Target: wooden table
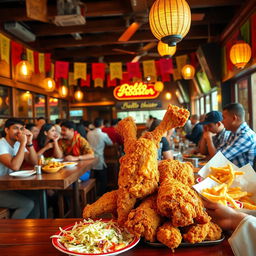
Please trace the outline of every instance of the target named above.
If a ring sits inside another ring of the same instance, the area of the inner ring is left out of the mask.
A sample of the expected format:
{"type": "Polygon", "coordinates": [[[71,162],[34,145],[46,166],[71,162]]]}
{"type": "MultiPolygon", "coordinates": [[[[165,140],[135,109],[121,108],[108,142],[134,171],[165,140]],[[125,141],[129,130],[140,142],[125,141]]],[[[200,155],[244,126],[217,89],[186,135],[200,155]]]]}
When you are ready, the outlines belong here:
{"type": "Polygon", "coordinates": [[[75,209],[74,209],[76,217],[80,217],[79,214],[79,200],[78,181],[79,177],[85,173],[86,171],[90,170],[93,164],[98,161],[98,158],[95,158],[86,160],[79,161],[76,167],[71,169],[64,168],[57,172],[51,174],[47,173],[43,173],[40,175],[35,175],[27,177],[28,178],[13,177],[9,175],[0,176],[0,190],[42,190],[42,200],[43,204],[42,211],[42,217],[47,219],[47,201],[46,190],[49,189],[64,190],[72,184],[73,185],[74,201],[75,209]]]}
{"type": "MultiPolygon", "coordinates": [[[[71,225],[82,219],[33,219],[15,220],[10,219],[6,220],[0,220],[0,256],[17,256],[21,255],[28,256],[61,256],[65,255],[57,250],[52,246],[50,236],[54,234],[60,229],[57,228],[71,225]]],[[[165,256],[176,255],[181,256],[185,255],[194,256],[232,256],[233,254],[231,249],[226,239],[221,244],[203,247],[179,248],[175,250],[175,254],[172,254],[171,250],[167,248],[154,248],[142,242],[132,249],[120,255],[124,256],[139,256],[143,255],[148,256],[165,256]]]]}

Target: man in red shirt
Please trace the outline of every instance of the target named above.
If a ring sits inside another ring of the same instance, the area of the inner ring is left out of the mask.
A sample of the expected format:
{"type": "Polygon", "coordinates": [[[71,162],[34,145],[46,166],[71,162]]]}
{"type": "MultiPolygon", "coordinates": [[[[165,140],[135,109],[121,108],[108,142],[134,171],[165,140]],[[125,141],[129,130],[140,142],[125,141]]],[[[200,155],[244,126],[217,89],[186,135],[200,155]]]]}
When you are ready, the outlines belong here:
{"type": "Polygon", "coordinates": [[[120,145],[123,145],[123,140],[121,136],[116,132],[116,128],[114,127],[116,127],[118,123],[118,119],[114,119],[111,121],[111,125],[110,127],[106,127],[102,128],[102,130],[103,132],[108,134],[109,138],[111,139],[113,143],[116,143],[120,145]]]}

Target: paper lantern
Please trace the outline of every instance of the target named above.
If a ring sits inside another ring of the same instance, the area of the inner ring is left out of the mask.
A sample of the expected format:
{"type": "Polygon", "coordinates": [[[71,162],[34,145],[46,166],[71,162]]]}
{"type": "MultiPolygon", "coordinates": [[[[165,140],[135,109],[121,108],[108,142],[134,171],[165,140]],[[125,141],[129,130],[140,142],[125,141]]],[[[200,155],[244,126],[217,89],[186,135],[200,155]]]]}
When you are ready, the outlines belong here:
{"type": "Polygon", "coordinates": [[[54,80],[52,78],[48,77],[44,79],[43,82],[43,86],[47,92],[51,92],[55,90],[55,86],[56,84],[54,80]]]}
{"type": "Polygon", "coordinates": [[[238,68],[244,68],[245,66],[249,61],[251,57],[251,46],[243,41],[239,41],[231,47],[230,54],[230,59],[233,64],[238,68]]]}
{"type": "Polygon", "coordinates": [[[27,79],[31,77],[32,73],[32,68],[30,64],[27,60],[22,60],[17,64],[16,69],[16,74],[19,76],[27,79]]]}
{"type": "Polygon", "coordinates": [[[81,101],[83,99],[84,95],[84,93],[79,89],[77,90],[76,91],[74,95],[74,97],[77,101],[81,101]]]}
{"type": "Polygon", "coordinates": [[[68,90],[67,86],[63,85],[61,85],[59,89],[59,93],[61,97],[65,98],[68,94],[68,90]]]}
{"type": "Polygon", "coordinates": [[[173,56],[175,54],[176,50],[176,46],[169,46],[168,44],[164,43],[161,41],[158,42],[158,47],[157,47],[159,55],[162,56],[173,56]]]}
{"type": "Polygon", "coordinates": [[[149,20],[150,28],[153,34],[157,39],[162,41],[162,42],[166,43],[170,46],[175,46],[188,32],[190,28],[191,22],[191,13],[190,8],[188,4],[185,0],[156,0],[152,6],[149,15],[149,20]]]}
{"type": "Polygon", "coordinates": [[[193,66],[189,64],[188,64],[184,66],[183,67],[181,71],[182,75],[185,80],[193,79],[193,78],[195,74],[195,70],[194,66],[193,66]]]}

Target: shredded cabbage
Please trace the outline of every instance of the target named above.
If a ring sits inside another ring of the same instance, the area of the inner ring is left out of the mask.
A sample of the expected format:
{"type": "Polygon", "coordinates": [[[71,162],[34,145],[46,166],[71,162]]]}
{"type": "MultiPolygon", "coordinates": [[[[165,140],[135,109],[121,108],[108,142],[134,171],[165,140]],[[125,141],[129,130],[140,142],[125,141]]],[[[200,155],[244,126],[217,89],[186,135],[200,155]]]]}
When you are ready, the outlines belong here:
{"type": "Polygon", "coordinates": [[[75,224],[71,230],[64,230],[60,228],[61,233],[57,236],[53,236],[50,238],[57,237],[62,244],[69,250],[74,252],[85,253],[97,254],[102,253],[113,252],[121,249],[127,246],[133,240],[134,236],[126,231],[125,229],[121,229],[113,220],[106,222],[99,220],[93,221],[95,220],[88,219],[75,224]]]}

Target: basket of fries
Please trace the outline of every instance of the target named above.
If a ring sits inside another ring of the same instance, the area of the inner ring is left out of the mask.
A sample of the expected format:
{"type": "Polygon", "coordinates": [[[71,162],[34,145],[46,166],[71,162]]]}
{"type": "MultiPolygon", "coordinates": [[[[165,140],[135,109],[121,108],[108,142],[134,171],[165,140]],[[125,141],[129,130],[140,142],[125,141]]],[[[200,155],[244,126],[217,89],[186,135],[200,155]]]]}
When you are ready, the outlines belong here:
{"type": "Polygon", "coordinates": [[[240,168],[234,165],[230,162],[219,152],[215,156],[197,173],[206,179],[193,186],[201,195],[211,201],[217,202],[236,209],[241,209],[256,210],[256,190],[255,186],[256,178],[256,174],[250,164],[248,164],[240,168]]]}
{"type": "Polygon", "coordinates": [[[57,162],[49,162],[48,164],[42,167],[42,170],[47,173],[55,173],[59,171],[59,170],[65,166],[63,163],[57,162]]]}

